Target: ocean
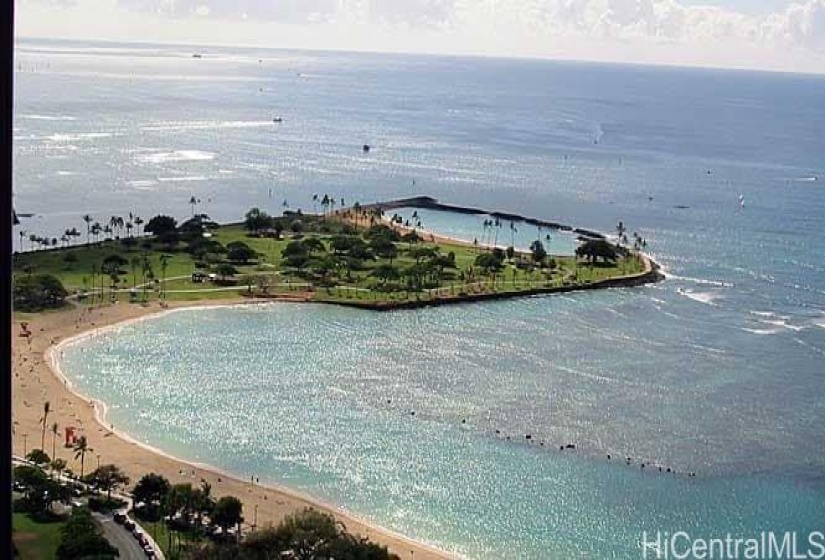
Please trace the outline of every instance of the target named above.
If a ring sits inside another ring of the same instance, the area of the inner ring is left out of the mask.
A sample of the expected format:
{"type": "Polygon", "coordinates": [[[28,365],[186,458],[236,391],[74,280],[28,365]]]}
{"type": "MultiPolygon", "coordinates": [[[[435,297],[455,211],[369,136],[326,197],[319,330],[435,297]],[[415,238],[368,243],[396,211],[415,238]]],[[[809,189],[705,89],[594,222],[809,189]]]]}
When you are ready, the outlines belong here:
{"type": "MultiPolygon", "coordinates": [[[[663,267],[669,279],[648,287],[381,314],[322,306],[275,305],[254,309],[185,311],[128,327],[66,349],[63,368],[83,391],[108,403],[114,425],[173,454],[297,489],[394,530],[471,558],[639,558],[642,533],[686,531],[698,537],[752,536],[762,531],[820,531],[825,514],[825,265],[821,261],[825,232],[825,77],[562,62],[19,40],[16,54],[14,148],[15,208],[34,215],[17,229],[58,238],[66,227],[86,231],[80,216],[88,213],[103,223],[112,215],[190,214],[189,197],[200,199],[197,209],[220,221],[239,221],[247,208],[313,210],[313,193],[364,203],[402,196],[430,195],[443,202],[513,212],[610,233],[619,221],[648,240],[648,251],[663,267]]],[[[467,237],[475,226],[465,220],[425,215],[423,227],[467,237]]]]}

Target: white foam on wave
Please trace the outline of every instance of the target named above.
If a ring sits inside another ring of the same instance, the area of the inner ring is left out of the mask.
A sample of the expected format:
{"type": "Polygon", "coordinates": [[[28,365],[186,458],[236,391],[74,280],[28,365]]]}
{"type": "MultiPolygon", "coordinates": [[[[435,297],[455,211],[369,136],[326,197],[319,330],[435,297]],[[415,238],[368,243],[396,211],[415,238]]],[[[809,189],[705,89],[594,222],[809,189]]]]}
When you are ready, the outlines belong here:
{"type": "Polygon", "coordinates": [[[715,300],[722,298],[723,296],[716,292],[696,292],[691,290],[677,289],[677,293],[697,302],[712,306],[716,306],[715,300]]]}
{"type": "Polygon", "coordinates": [[[158,182],[154,180],[132,180],[127,182],[128,185],[136,189],[143,190],[155,190],[152,188],[158,184],[158,182]]]}
{"type": "Polygon", "coordinates": [[[207,181],[209,177],[203,176],[184,176],[180,177],[160,177],[156,180],[159,182],[190,182],[207,181]]]}
{"type": "Polygon", "coordinates": [[[701,285],[707,285],[719,287],[730,288],[734,287],[733,283],[716,280],[682,276],[670,273],[666,273],[666,276],[670,279],[685,281],[701,285]]]}
{"type": "Polygon", "coordinates": [[[766,320],[760,321],[761,323],[778,327],[794,331],[800,331],[804,329],[804,326],[792,325],[787,322],[787,318],[783,319],[781,318],[776,320],[766,320]]]}
{"type": "Polygon", "coordinates": [[[771,311],[749,311],[749,314],[754,316],[759,317],[758,322],[762,324],[789,330],[797,332],[805,329],[805,325],[795,325],[790,323],[791,316],[785,315],[781,315],[771,311]]]}
{"type": "Polygon", "coordinates": [[[743,331],[751,333],[757,335],[768,335],[777,334],[782,332],[783,328],[767,329],[760,329],[746,328],[742,328],[743,331]]]}
{"type": "Polygon", "coordinates": [[[23,114],[18,116],[19,118],[33,120],[56,121],[73,121],[77,120],[76,117],[69,116],[65,115],[52,115],[30,114],[23,114]]]}
{"type": "Polygon", "coordinates": [[[62,177],[77,176],[83,175],[83,173],[74,171],[61,170],[57,172],[57,175],[62,177]]]}
{"type": "Polygon", "coordinates": [[[117,135],[116,133],[108,132],[90,132],[88,133],[58,133],[43,137],[42,139],[48,140],[54,142],[69,142],[87,140],[92,140],[112,137],[117,135]]]}
{"type": "Polygon", "coordinates": [[[137,156],[135,160],[145,163],[159,164],[166,163],[190,161],[205,161],[214,160],[216,156],[215,153],[197,150],[178,150],[170,152],[157,152],[149,154],[137,156]]]}
{"type": "Polygon", "coordinates": [[[273,121],[172,121],[168,122],[161,122],[139,127],[141,131],[164,132],[215,129],[235,129],[264,127],[273,125],[273,121]]]}
{"type": "Polygon", "coordinates": [[[812,176],[808,177],[801,177],[793,179],[794,182],[815,182],[819,179],[818,178],[817,176],[812,176]]]}
{"type": "Polygon", "coordinates": [[[774,312],[770,311],[749,311],[750,314],[761,317],[766,317],[770,318],[777,317],[777,316],[774,312]]]}

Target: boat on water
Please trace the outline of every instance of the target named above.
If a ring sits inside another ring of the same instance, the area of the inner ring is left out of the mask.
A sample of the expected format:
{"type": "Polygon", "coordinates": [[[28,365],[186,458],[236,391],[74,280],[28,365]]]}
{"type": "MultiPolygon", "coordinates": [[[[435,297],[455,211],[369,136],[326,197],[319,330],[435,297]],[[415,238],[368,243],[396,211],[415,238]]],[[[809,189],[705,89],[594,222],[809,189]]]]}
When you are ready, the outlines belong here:
{"type": "Polygon", "coordinates": [[[194,53],[193,55],[192,53],[192,58],[196,58],[198,59],[202,58],[202,55],[198,53],[194,53]]]}
{"type": "Polygon", "coordinates": [[[273,119],[273,123],[281,123],[283,122],[283,118],[281,117],[276,117],[274,118],[273,119]]]}

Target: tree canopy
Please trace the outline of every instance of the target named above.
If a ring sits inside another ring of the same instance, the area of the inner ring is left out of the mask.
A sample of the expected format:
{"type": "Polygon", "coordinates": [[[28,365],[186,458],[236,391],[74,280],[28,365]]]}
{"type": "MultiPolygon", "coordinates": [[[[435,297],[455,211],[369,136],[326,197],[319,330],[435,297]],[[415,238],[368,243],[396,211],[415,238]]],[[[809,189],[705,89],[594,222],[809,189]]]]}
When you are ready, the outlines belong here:
{"type": "Polygon", "coordinates": [[[101,466],[87,476],[87,481],[101,490],[107,492],[107,498],[111,500],[111,492],[128,484],[130,479],[120,468],[112,464],[101,466]]]}
{"type": "Polygon", "coordinates": [[[109,560],[119,557],[118,550],[114,547],[102,536],[101,531],[95,523],[90,512],[87,508],[75,508],[72,512],[70,518],[61,530],[61,541],[58,547],[56,556],[58,560],[86,560],[90,559],[101,560],[109,560]]]}
{"type": "Polygon", "coordinates": [[[492,252],[492,253],[485,252],[477,256],[475,260],[475,265],[482,269],[487,273],[495,273],[502,270],[504,259],[499,257],[496,253],[492,252]]]}
{"type": "Polygon", "coordinates": [[[308,508],[301,512],[287,516],[277,528],[269,527],[250,534],[241,542],[222,546],[211,544],[193,554],[192,560],[255,560],[263,558],[282,558],[284,553],[290,553],[289,557],[295,560],[315,560],[325,558],[360,560],[398,560],[397,556],[390,553],[387,549],[364,538],[359,538],[347,532],[344,526],[330,515],[308,508]]]}
{"type": "Polygon", "coordinates": [[[24,486],[24,497],[16,504],[17,508],[27,512],[36,519],[46,519],[50,514],[50,509],[53,501],[63,501],[68,499],[69,493],[67,489],[47,476],[40,467],[24,465],[14,468],[13,475],[15,480],[24,486]]]}
{"type": "Polygon", "coordinates": [[[226,245],[226,252],[228,260],[238,263],[245,264],[254,259],[258,256],[257,252],[255,251],[245,243],[240,241],[234,241],[226,245]]]}
{"type": "Polygon", "coordinates": [[[582,258],[586,258],[590,263],[594,263],[601,259],[605,262],[614,262],[618,257],[617,247],[603,239],[596,239],[594,240],[588,240],[578,247],[575,252],[577,257],[582,258]]]}
{"type": "Polygon", "coordinates": [[[41,275],[23,276],[15,275],[13,289],[13,304],[16,309],[29,312],[34,312],[49,308],[57,308],[63,306],[68,293],[56,276],[48,274],[41,275]]]}
{"type": "Polygon", "coordinates": [[[177,232],[177,222],[175,218],[165,215],[157,215],[150,219],[148,223],[144,226],[144,231],[156,235],[160,238],[177,232]]]}
{"type": "Polygon", "coordinates": [[[531,256],[534,262],[539,263],[543,262],[547,256],[547,252],[542,242],[538,240],[533,241],[530,246],[531,256]]]}
{"type": "Polygon", "coordinates": [[[215,505],[211,516],[212,522],[220,526],[225,534],[230,527],[239,526],[243,520],[242,512],[243,508],[242,502],[237,498],[233,496],[224,496],[219,499],[215,505]]]}
{"type": "Polygon", "coordinates": [[[272,224],[272,218],[270,215],[256,207],[249,210],[245,215],[245,219],[244,224],[246,229],[256,234],[263,229],[269,228],[272,224]]]}
{"type": "Polygon", "coordinates": [[[137,483],[132,491],[132,495],[135,502],[142,502],[146,504],[157,504],[161,503],[169,492],[171,487],[169,482],[164,476],[154,473],[150,473],[143,476],[137,483]]]}

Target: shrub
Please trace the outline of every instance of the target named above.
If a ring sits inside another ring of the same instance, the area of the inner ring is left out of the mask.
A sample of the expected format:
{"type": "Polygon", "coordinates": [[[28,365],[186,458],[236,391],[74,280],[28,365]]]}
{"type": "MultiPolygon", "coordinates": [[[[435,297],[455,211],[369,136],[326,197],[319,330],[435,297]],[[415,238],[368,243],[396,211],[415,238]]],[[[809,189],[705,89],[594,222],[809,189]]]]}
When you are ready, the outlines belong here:
{"type": "Polygon", "coordinates": [[[88,506],[91,511],[100,512],[108,512],[119,509],[125,506],[127,504],[122,500],[115,498],[108,499],[104,496],[91,496],[88,501],[88,506]]]}
{"type": "Polygon", "coordinates": [[[64,305],[68,293],[59,280],[53,275],[44,274],[14,278],[13,299],[13,306],[20,310],[34,312],[49,308],[58,308],[64,305]]]}

